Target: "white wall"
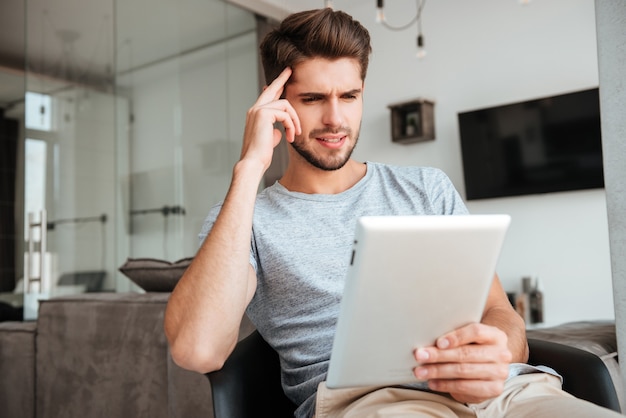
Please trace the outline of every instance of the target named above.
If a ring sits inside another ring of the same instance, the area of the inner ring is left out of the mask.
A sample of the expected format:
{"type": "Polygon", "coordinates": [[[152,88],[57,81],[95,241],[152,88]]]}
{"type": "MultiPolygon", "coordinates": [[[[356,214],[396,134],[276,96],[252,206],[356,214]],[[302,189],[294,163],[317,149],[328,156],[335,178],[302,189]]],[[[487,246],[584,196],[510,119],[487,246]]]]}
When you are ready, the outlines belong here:
{"type": "MultiPolygon", "coordinates": [[[[334,6],[353,15],[370,30],[374,50],[366,83],[364,117],[360,142],[355,153],[356,158],[404,165],[413,164],[441,167],[447,173],[463,195],[464,189],[457,119],[457,112],[553,95],[598,86],[594,0],[564,0],[534,1],[525,7],[513,0],[485,0],[477,1],[447,0],[427,1],[422,16],[422,25],[427,53],[425,60],[416,60],[416,26],[403,32],[389,31],[374,22],[374,2],[337,1],[334,6]],[[432,98],[435,102],[436,141],[402,146],[391,143],[388,105],[418,97],[432,98]]],[[[521,277],[530,274],[540,277],[545,292],[545,320],[551,324],[569,321],[614,318],[606,209],[604,189],[467,202],[472,213],[510,213],[514,219],[497,269],[507,291],[519,291],[521,277]]],[[[394,0],[385,3],[388,22],[398,25],[405,23],[416,8],[413,0],[394,0]]]]}

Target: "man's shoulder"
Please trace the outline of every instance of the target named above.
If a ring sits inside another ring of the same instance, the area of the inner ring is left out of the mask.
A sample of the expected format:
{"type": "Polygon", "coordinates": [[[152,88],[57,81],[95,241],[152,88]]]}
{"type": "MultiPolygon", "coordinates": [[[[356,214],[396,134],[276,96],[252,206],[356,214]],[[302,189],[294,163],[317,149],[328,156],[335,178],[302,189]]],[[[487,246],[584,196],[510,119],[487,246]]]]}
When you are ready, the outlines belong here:
{"type": "Polygon", "coordinates": [[[259,202],[265,202],[269,199],[273,199],[277,196],[284,195],[287,191],[277,182],[267,186],[260,190],[256,197],[256,203],[259,204],[259,202]]]}
{"type": "Polygon", "coordinates": [[[368,162],[368,166],[372,168],[374,172],[376,172],[382,175],[387,175],[407,177],[414,179],[420,179],[425,180],[447,178],[446,174],[440,169],[435,167],[427,166],[408,165],[404,166],[384,163],[368,162]]]}

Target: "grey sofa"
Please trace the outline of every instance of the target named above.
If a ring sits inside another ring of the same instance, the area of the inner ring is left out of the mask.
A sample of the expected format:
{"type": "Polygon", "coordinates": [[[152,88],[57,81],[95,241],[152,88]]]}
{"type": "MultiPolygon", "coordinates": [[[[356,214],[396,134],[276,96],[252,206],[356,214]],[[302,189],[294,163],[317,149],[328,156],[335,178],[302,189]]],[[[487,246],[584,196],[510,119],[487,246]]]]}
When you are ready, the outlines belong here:
{"type": "MultiPolygon", "coordinates": [[[[0,322],[0,418],[115,417],[153,417],[213,417],[210,383],[204,375],[183,370],[172,362],[163,331],[163,316],[169,293],[90,293],[41,301],[38,321],[34,322],[0,322]]],[[[242,324],[242,335],[246,335],[253,329],[245,320],[242,324]]]]}

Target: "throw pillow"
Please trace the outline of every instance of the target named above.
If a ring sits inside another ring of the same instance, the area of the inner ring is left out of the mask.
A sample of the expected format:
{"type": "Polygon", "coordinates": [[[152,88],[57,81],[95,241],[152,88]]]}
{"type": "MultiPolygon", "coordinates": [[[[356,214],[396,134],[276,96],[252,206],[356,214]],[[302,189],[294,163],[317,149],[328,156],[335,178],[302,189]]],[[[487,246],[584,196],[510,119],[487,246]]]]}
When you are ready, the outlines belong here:
{"type": "Polygon", "coordinates": [[[187,257],[174,262],[150,258],[129,258],[118,270],[140,287],[147,292],[171,292],[193,259],[193,257],[187,257]]]}

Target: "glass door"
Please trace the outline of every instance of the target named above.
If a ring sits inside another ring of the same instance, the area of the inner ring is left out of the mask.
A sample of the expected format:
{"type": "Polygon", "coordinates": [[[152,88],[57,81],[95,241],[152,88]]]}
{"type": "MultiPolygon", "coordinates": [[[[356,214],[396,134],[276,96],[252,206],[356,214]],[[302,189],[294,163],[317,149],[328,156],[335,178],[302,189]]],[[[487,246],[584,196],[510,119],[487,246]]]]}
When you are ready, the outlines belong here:
{"type": "Polygon", "coordinates": [[[117,163],[118,141],[116,123],[117,98],[114,90],[113,20],[113,1],[85,0],[79,3],[62,0],[26,0],[26,95],[24,105],[24,132],[25,180],[24,184],[25,254],[24,269],[25,319],[36,315],[36,298],[75,293],[115,290],[116,252],[116,213],[118,168],[117,163]]]}

